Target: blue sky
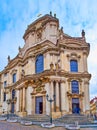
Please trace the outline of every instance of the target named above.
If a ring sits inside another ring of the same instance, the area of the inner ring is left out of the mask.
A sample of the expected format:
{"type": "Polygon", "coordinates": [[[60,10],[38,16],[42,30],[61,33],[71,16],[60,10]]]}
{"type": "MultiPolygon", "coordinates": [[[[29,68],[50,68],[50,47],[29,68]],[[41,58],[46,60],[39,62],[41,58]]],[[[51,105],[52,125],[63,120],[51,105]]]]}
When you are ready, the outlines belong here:
{"type": "Polygon", "coordinates": [[[86,38],[87,42],[89,42],[91,47],[90,50],[90,54],[88,58],[88,70],[92,75],[92,77],[90,83],[90,97],[92,98],[96,96],[97,96],[97,68],[96,70],[97,62],[96,56],[97,54],[97,5],[97,0],[83,0],[85,1],[79,0],[0,0],[0,71],[4,69],[4,68],[7,64],[7,58],[9,54],[11,58],[11,59],[15,57],[17,55],[19,46],[23,47],[24,43],[23,38],[22,38],[25,31],[28,25],[38,18],[38,14],[42,14],[43,15],[48,14],[51,10],[54,15],[55,12],[60,21],[60,27],[63,26],[64,30],[64,32],[72,36],[81,36],[81,30],[84,29],[86,34],[86,38]]]}

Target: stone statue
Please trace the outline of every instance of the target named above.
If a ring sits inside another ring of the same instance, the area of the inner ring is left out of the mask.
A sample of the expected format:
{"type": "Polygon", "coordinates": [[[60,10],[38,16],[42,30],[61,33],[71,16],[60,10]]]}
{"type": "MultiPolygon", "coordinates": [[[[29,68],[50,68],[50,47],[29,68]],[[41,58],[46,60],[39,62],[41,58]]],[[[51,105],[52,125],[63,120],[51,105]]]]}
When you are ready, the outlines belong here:
{"type": "Polygon", "coordinates": [[[10,56],[8,54],[8,64],[10,61],[10,56]]]}

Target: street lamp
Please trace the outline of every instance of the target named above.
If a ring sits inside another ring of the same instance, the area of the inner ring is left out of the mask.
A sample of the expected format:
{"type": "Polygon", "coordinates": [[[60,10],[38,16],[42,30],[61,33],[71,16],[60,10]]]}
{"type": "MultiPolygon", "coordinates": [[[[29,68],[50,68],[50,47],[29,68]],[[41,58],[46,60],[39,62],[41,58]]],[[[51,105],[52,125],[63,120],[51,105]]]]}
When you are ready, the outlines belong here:
{"type": "Polygon", "coordinates": [[[52,102],[56,101],[55,100],[55,95],[53,95],[53,100],[50,96],[50,99],[47,93],[46,98],[49,103],[50,101],[50,122],[52,125],[52,102]]]}
{"type": "Polygon", "coordinates": [[[5,110],[6,109],[3,109],[3,115],[5,110]]]}
{"type": "Polygon", "coordinates": [[[7,101],[6,101],[8,105],[8,109],[7,120],[9,117],[9,104],[11,103],[11,99],[7,99],[7,101]]]}

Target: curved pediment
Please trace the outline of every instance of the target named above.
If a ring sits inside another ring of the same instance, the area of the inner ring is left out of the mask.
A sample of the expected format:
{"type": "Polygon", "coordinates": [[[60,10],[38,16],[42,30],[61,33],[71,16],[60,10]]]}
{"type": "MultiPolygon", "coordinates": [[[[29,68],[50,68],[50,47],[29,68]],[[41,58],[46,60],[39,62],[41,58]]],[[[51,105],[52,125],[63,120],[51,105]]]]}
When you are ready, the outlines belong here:
{"type": "Polygon", "coordinates": [[[23,57],[25,60],[25,57],[30,56],[34,56],[38,54],[36,53],[43,53],[49,49],[53,49],[54,47],[54,49],[58,47],[50,41],[48,40],[44,40],[46,41],[42,41],[41,43],[34,46],[28,49],[25,53],[23,57]]]}

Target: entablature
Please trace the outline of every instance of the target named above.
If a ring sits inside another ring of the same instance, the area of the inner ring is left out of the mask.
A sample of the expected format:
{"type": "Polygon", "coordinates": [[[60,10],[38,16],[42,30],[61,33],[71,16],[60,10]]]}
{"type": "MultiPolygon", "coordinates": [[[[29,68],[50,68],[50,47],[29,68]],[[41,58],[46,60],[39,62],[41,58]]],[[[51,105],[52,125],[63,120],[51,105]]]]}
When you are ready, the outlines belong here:
{"type": "Polygon", "coordinates": [[[87,77],[88,81],[91,77],[91,74],[79,73],[73,74],[75,73],[71,73],[64,71],[58,70],[60,71],[56,70],[46,70],[42,72],[43,73],[29,75],[25,75],[15,83],[10,84],[9,83],[5,89],[13,88],[17,88],[17,87],[19,88],[25,86],[26,88],[27,84],[33,84],[33,87],[39,86],[40,82],[43,86],[43,83],[50,82],[52,76],[54,77],[54,81],[56,78],[56,81],[59,80],[58,76],[59,78],[60,76],[60,83],[61,81],[65,81],[64,77],[65,78],[68,78],[68,82],[69,82],[73,79],[77,79],[81,82],[83,81],[80,79],[84,78],[83,79],[85,78],[86,79],[87,77]]]}

